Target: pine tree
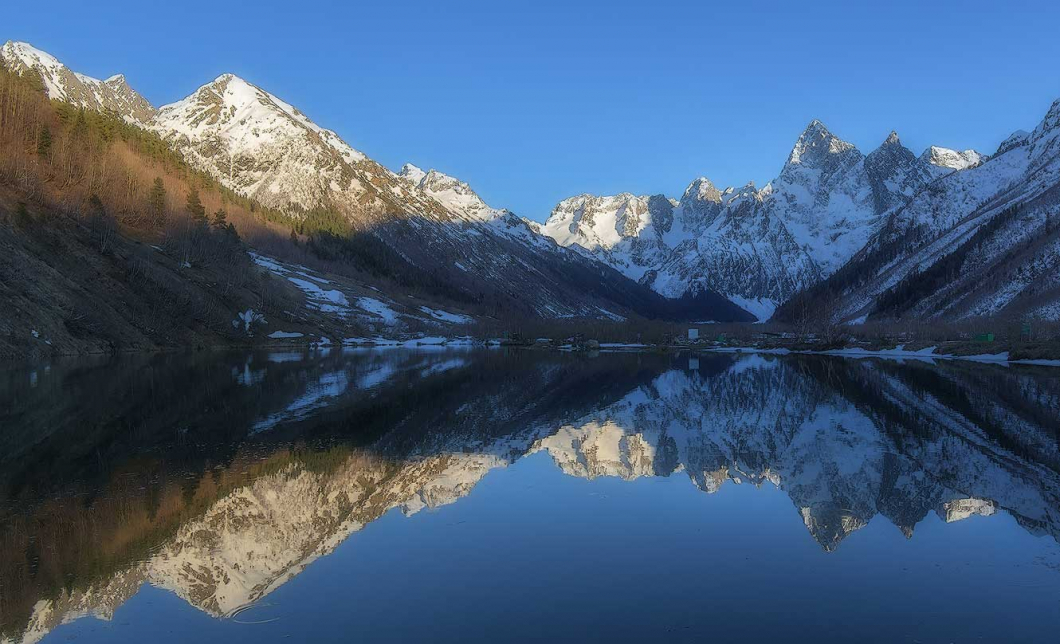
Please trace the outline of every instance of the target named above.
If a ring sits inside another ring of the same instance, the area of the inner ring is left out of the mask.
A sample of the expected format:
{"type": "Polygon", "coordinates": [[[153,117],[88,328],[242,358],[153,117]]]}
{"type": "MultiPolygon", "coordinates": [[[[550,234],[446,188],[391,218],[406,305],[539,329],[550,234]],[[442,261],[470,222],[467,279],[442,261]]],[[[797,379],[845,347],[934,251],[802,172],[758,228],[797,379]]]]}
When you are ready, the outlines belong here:
{"type": "Polygon", "coordinates": [[[83,141],[88,137],[89,129],[85,109],[81,108],[78,112],[76,120],[73,127],[72,134],[75,141],[83,141]]]}
{"type": "Polygon", "coordinates": [[[225,230],[227,227],[227,216],[225,211],[223,208],[216,211],[214,215],[213,222],[213,227],[218,230],[225,230]]]}
{"type": "Polygon", "coordinates": [[[52,144],[52,136],[49,128],[45,124],[41,129],[38,137],[37,146],[37,152],[39,156],[46,157],[49,155],[52,144]]]}
{"type": "Polygon", "coordinates": [[[194,222],[203,227],[209,226],[205,208],[201,202],[197,189],[192,187],[187,194],[186,209],[194,222]]]}
{"type": "Polygon", "coordinates": [[[163,181],[161,177],[157,177],[154,181],[148,197],[148,206],[150,215],[153,222],[160,227],[164,225],[166,217],[165,211],[166,205],[166,191],[163,181]]]}

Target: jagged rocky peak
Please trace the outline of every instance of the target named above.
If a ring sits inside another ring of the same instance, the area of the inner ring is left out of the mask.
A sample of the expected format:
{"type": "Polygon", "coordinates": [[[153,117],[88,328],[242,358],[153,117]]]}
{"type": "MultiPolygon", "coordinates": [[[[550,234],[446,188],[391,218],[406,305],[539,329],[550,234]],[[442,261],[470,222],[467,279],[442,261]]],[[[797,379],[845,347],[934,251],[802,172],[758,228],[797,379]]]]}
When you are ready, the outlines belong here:
{"type": "Polygon", "coordinates": [[[566,246],[576,242],[589,249],[601,247],[610,248],[621,242],[622,238],[634,234],[641,228],[642,216],[649,212],[647,196],[637,196],[631,193],[622,193],[611,196],[600,196],[584,194],[564,199],[552,211],[545,223],[544,231],[562,245],[566,246]]]}
{"type": "Polygon", "coordinates": [[[960,151],[938,146],[930,146],[921,156],[921,160],[931,165],[954,170],[962,170],[977,166],[986,160],[986,156],[972,149],[960,151]]]}
{"type": "Polygon", "coordinates": [[[910,171],[921,164],[913,152],[903,145],[897,132],[892,130],[888,136],[880,146],[865,157],[865,166],[870,175],[875,174],[892,176],[896,173],[902,173],[910,171]]]}
{"type": "Polygon", "coordinates": [[[421,182],[424,188],[432,192],[438,192],[450,190],[458,193],[467,194],[475,194],[467,183],[434,169],[430,169],[421,182]]]}
{"type": "Polygon", "coordinates": [[[846,142],[831,133],[821,121],[814,118],[799,137],[788,158],[787,165],[801,165],[817,168],[833,164],[835,158],[860,157],[860,153],[853,144],[846,142]]]}
{"type": "Polygon", "coordinates": [[[334,132],[320,127],[296,108],[261,88],[233,74],[226,72],[185,98],[161,108],[149,126],[195,166],[213,175],[228,187],[271,207],[284,208],[294,205],[306,210],[325,204],[355,205],[350,210],[377,206],[373,184],[382,185],[395,180],[392,174],[373,164],[364,155],[347,144],[334,132]],[[354,166],[373,173],[374,182],[354,178],[354,166]]]}
{"type": "Polygon", "coordinates": [[[0,61],[12,71],[21,74],[31,71],[39,75],[50,98],[66,102],[85,109],[97,111],[112,110],[131,123],[144,126],[154,117],[155,110],[146,99],[132,89],[122,74],[112,76],[104,81],[74,72],[53,56],[24,42],[7,41],[0,50],[0,61]]]}
{"type": "Polygon", "coordinates": [[[1000,144],[994,156],[998,156],[1018,147],[1028,144],[1031,133],[1023,129],[1019,129],[1014,132],[1000,144]]]}
{"type": "Polygon", "coordinates": [[[504,211],[490,208],[471,187],[468,183],[434,169],[426,171],[411,163],[406,163],[397,175],[409,182],[439,202],[448,210],[457,215],[478,220],[493,220],[502,215],[504,211]]]}
{"type": "Polygon", "coordinates": [[[427,173],[416,165],[410,163],[406,163],[402,167],[398,174],[401,177],[418,186],[419,186],[422,180],[426,177],[427,173]]]}
{"type": "Polygon", "coordinates": [[[872,191],[875,211],[882,212],[901,204],[924,185],[932,176],[912,152],[902,144],[896,131],[892,131],[885,141],[875,150],[865,157],[864,164],[872,191]]]}
{"type": "Polygon", "coordinates": [[[1032,134],[1032,138],[1039,138],[1048,132],[1060,129],[1060,99],[1056,99],[1051,105],[1042,121],[1032,134]]]}
{"type": "Polygon", "coordinates": [[[696,202],[704,202],[721,203],[722,199],[722,193],[707,177],[699,177],[691,182],[684,192],[680,201],[681,205],[690,204],[696,202]]]}
{"type": "Polygon", "coordinates": [[[1038,167],[1040,163],[1046,161],[1060,151],[1060,99],[1056,99],[1051,105],[1048,111],[1043,119],[1029,136],[1026,141],[1032,146],[1030,155],[1033,160],[1032,169],[1038,167]]]}
{"type": "Polygon", "coordinates": [[[681,212],[686,228],[692,228],[699,222],[708,222],[723,210],[726,197],[733,191],[730,187],[721,192],[707,177],[699,177],[691,182],[684,192],[679,202],[681,212]]]}
{"type": "Polygon", "coordinates": [[[892,130],[883,143],[875,150],[866,156],[866,167],[877,167],[882,163],[906,165],[916,162],[916,157],[909,149],[902,145],[900,138],[896,131],[892,130]]]}

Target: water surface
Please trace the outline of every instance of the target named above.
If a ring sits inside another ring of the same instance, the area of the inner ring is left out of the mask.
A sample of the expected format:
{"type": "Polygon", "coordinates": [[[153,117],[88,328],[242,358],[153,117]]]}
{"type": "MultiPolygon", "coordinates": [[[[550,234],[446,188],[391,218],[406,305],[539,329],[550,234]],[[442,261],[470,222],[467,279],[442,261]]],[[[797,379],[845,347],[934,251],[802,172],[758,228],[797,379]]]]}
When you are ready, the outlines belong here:
{"type": "Polygon", "coordinates": [[[0,641],[252,641],[479,642],[514,641],[1054,642],[1060,623],[1060,375],[1050,368],[813,357],[623,354],[575,355],[532,351],[391,351],[234,353],[109,358],[0,370],[0,641]]]}

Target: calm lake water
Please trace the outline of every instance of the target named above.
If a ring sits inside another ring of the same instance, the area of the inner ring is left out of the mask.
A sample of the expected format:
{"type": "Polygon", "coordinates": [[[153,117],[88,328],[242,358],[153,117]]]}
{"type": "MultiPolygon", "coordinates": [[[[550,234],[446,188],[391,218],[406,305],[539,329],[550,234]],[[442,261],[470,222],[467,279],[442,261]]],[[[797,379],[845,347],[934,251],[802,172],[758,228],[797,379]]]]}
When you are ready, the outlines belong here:
{"type": "Polygon", "coordinates": [[[509,641],[1057,642],[1060,624],[1060,370],[965,363],[744,355],[563,354],[494,350],[418,352],[396,351],[239,353],[124,357],[0,371],[0,641],[157,642],[505,642],[509,641]]]}

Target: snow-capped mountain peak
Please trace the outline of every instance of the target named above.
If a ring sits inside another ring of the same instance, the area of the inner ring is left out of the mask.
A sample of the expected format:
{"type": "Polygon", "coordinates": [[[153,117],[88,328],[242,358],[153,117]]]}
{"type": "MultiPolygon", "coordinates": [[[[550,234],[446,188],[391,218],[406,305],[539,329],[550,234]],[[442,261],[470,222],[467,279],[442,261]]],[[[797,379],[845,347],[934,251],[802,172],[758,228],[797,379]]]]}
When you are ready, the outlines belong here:
{"type": "Polygon", "coordinates": [[[427,173],[416,165],[409,163],[405,163],[397,175],[409,181],[418,186],[422,180],[426,177],[427,173]]]}
{"type": "MultiPolygon", "coordinates": [[[[689,184],[681,198],[680,203],[683,204],[694,201],[707,201],[717,203],[722,201],[723,192],[719,190],[707,177],[699,177],[689,184]]],[[[726,192],[731,191],[731,188],[727,188],[726,192]]]]}
{"type": "Polygon", "coordinates": [[[210,131],[220,129],[220,135],[233,141],[238,139],[240,151],[249,151],[272,142],[275,136],[292,127],[317,135],[348,162],[355,162],[364,159],[364,155],[347,145],[332,131],[319,127],[294,107],[262,89],[231,73],[224,73],[183,100],[161,107],[156,121],[160,127],[191,137],[200,136],[210,131]]]}
{"type": "Polygon", "coordinates": [[[112,76],[104,81],[74,72],[53,56],[24,42],[7,41],[0,50],[0,63],[19,74],[33,71],[39,75],[50,98],[66,102],[90,110],[115,112],[131,123],[143,125],[149,122],[156,112],[149,102],[131,88],[122,74],[112,76]]]}
{"type": "Polygon", "coordinates": [[[406,163],[397,175],[410,182],[431,197],[439,202],[448,210],[458,216],[480,221],[491,221],[502,216],[504,211],[490,208],[467,183],[434,169],[426,171],[411,163],[406,163]]]}
{"type": "Polygon", "coordinates": [[[1027,140],[1032,147],[1030,153],[1031,157],[1034,161],[1033,167],[1037,167],[1041,162],[1045,162],[1060,151],[1060,98],[1053,102],[1043,119],[1030,135],[1027,140]]]}
{"type": "Polygon", "coordinates": [[[930,146],[921,156],[922,161],[931,165],[954,170],[964,170],[978,165],[986,159],[985,155],[971,149],[959,151],[938,146],[930,146]]]}
{"type": "Polygon", "coordinates": [[[832,134],[821,121],[814,119],[808,125],[799,137],[788,158],[787,165],[806,165],[812,167],[819,167],[824,164],[831,164],[828,160],[836,155],[845,155],[853,152],[860,155],[854,146],[832,134]]]}
{"type": "Polygon", "coordinates": [[[1019,129],[1014,132],[1000,144],[994,156],[999,156],[1017,147],[1019,147],[1027,143],[1032,133],[1022,129],[1019,129]]]}
{"type": "MultiPolygon", "coordinates": [[[[185,155],[193,164],[219,177],[231,188],[272,207],[285,208],[292,203],[306,210],[333,201],[331,196],[340,193],[362,193],[365,183],[352,175],[352,167],[365,161],[367,157],[343,141],[335,132],[320,127],[291,105],[257,86],[233,74],[225,73],[199,88],[186,98],[161,108],[150,126],[185,155]]],[[[379,167],[372,172],[390,174],[379,167]]]]}
{"type": "Polygon", "coordinates": [[[611,196],[598,196],[583,194],[563,200],[553,210],[543,227],[543,231],[563,245],[577,244],[589,250],[613,248],[626,239],[638,236],[651,222],[649,211],[649,196],[638,196],[626,192],[611,196]]]}

